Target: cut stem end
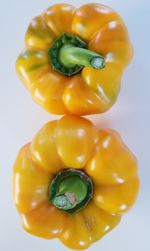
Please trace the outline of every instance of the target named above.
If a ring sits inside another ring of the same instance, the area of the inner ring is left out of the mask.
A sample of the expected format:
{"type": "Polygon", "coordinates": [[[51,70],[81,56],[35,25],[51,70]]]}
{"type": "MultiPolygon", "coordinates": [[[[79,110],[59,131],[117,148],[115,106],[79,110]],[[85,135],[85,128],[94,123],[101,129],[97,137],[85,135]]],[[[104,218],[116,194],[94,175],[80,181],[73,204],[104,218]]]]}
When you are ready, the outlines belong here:
{"type": "Polygon", "coordinates": [[[86,174],[82,171],[77,170],[73,169],[70,169],[60,172],[55,176],[50,185],[49,194],[49,202],[53,204],[56,207],[64,211],[71,213],[81,209],[82,208],[89,202],[93,195],[93,186],[91,178],[86,174]]]}

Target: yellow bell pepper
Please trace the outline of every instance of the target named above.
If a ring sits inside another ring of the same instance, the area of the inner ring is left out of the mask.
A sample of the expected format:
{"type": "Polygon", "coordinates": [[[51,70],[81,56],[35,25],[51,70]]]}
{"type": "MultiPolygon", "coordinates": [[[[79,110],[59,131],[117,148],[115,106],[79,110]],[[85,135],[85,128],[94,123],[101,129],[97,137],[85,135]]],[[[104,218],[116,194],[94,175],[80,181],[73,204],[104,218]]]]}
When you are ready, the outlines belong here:
{"type": "Polygon", "coordinates": [[[124,68],[128,65],[133,55],[133,51],[128,32],[120,16],[110,8],[100,4],[93,3],[84,5],[77,9],[71,5],[67,4],[56,4],[50,7],[40,16],[35,17],[30,24],[25,35],[25,50],[19,56],[17,60],[16,67],[19,77],[31,94],[34,101],[40,105],[47,111],[56,114],[73,114],[82,115],[100,113],[107,111],[116,101],[120,88],[120,83],[124,68]]]}
{"type": "Polygon", "coordinates": [[[111,130],[98,129],[87,119],[73,115],[67,115],[56,121],[48,122],[35,136],[31,143],[26,144],[20,151],[15,162],[13,172],[13,189],[14,199],[17,209],[21,215],[23,226],[25,230],[34,235],[47,239],[58,238],[67,246],[73,249],[86,249],[94,242],[98,240],[118,224],[122,214],[130,208],[136,199],[139,185],[139,181],[137,173],[137,161],[135,157],[125,145],[119,135],[115,131],[111,130]]]}

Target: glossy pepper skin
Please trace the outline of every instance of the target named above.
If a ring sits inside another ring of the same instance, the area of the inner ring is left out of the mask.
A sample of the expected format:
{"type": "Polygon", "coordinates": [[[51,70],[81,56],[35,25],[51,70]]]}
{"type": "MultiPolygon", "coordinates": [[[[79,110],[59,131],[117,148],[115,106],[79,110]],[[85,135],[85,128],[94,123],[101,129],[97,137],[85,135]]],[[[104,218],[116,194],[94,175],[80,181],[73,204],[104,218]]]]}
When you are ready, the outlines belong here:
{"type": "Polygon", "coordinates": [[[67,4],[56,4],[50,7],[40,16],[35,17],[30,24],[25,36],[25,49],[20,55],[17,60],[16,67],[19,77],[31,94],[33,100],[41,106],[47,111],[54,114],[69,114],[84,115],[91,114],[102,113],[111,108],[116,101],[120,88],[120,83],[124,68],[128,65],[131,60],[133,53],[132,45],[131,45],[128,32],[120,16],[112,9],[103,5],[91,3],[92,4],[86,4],[77,9],[71,5],[67,4]],[[102,69],[95,69],[85,66],[80,72],[75,75],[68,77],[54,70],[51,65],[48,55],[48,51],[56,39],[64,32],[70,34],[77,36],[87,43],[88,49],[100,54],[104,56],[106,66],[102,69]]]}
{"type": "Polygon", "coordinates": [[[23,146],[18,155],[14,165],[13,174],[13,189],[14,199],[17,209],[21,215],[22,220],[22,224],[25,230],[34,235],[47,239],[58,238],[68,247],[74,249],[86,249],[94,242],[98,240],[119,223],[122,214],[130,208],[136,199],[139,185],[139,181],[137,173],[137,161],[135,157],[125,145],[119,135],[114,130],[109,130],[97,129],[89,120],[73,115],[67,115],[56,121],[48,122],[33,138],[32,142],[23,146]],[[93,196],[89,203],[79,211],[69,214],[53,206],[48,200],[48,195],[49,185],[54,176],[59,172],[65,169],[71,169],[78,170],[82,170],[92,179],[93,185],[93,196]]]}

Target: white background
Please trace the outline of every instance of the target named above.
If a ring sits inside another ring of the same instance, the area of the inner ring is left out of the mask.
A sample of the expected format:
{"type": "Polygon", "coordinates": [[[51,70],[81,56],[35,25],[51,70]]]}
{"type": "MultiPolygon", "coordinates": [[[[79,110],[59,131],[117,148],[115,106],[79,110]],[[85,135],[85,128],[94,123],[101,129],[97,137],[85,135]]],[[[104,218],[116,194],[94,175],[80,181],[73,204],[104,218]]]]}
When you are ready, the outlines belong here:
{"type": "MultiPolygon", "coordinates": [[[[1,141],[0,148],[0,251],[25,251],[29,250],[44,251],[56,250],[66,251],[69,250],[57,240],[47,241],[35,237],[28,234],[21,228],[19,216],[13,204],[11,183],[12,167],[15,158],[20,147],[24,144],[32,139],[34,135],[44,123],[57,117],[49,114],[44,111],[32,101],[29,94],[20,82],[15,72],[15,61],[18,54],[24,45],[23,38],[28,24],[33,17],[41,13],[44,9],[53,4],[62,1],[34,0],[0,0],[0,89],[0,137],[1,141]]],[[[91,247],[89,251],[101,250],[104,251],[150,251],[149,229],[150,229],[150,162],[150,121],[149,117],[150,95],[150,66],[149,62],[150,54],[150,34],[148,34],[150,30],[150,4],[149,0],[128,0],[124,1],[116,0],[103,1],[102,3],[110,6],[120,13],[124,20],[129,30],[135,51],[135,55],[132,62],[125,72],[123,77],[120,95],[116,104],[111,110],[103,115],[90,116],[91,120],[100,127],[109,127],[115,129],[120,132],[124,140],[136,155],[139,161],[139,173],[141,181],[141,186],[139,196],[136,204],[130,212],[124,216],[119,226],[91,247]]],[[[78,6],[90,1],[64,1],[78,6]]]]}

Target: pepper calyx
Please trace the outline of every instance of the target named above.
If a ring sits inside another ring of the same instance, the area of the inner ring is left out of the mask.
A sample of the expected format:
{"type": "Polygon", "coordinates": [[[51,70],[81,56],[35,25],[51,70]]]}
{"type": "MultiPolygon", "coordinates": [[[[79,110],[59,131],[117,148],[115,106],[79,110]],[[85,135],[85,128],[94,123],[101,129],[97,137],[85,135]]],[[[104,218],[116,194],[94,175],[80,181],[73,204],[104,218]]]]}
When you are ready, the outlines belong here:
{"type": "Polygon", "coordinates": [[[91,199],[93,195],[93,184],[91,178],[84,172],[80,170],[70,169],[68,169],[58,173],[53,179],[50,185],[49,190],[49,202],[53,204],[53,205],[61,210],[71,213],[75,212],[86,206],[91,199]]]}
{"type": "Polygon", "coordinates": [[[104,58],[103,56],[95,52],[91,51],[87,49],[87,44],[77,36],[66,33],[62,33],[55,41],[51,47],[50,49],[49,47],[48,53],[49,59],[53,69],[65,75],[70,76],[78,73],[85,66],[91,67],[97,69],[101,69],[105,67],[105,63],[104,58]]]}

